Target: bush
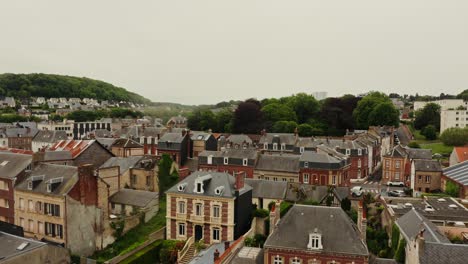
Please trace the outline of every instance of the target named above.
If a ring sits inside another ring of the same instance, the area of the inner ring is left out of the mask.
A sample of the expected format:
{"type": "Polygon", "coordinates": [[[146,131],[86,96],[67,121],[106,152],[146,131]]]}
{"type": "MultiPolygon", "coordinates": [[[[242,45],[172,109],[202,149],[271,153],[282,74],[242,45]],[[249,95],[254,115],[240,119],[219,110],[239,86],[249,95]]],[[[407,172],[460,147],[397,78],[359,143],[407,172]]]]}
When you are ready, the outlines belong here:
{"type": "Polygon", "coordinates": [[[406,242],[403,238],[403,240],[400,240],[397,250],[395,253],[394,259],[399,263],[405,263],[405,252],[406,242]]]}
{"type": "Polygon", "coordinates": [[[463,128],[455,127],[454,128],[450,128],[445,130],[440,136],[441,141],[446,145],[449,146],[462,146],[468,144],[468,127],[463,128]]]}
{"type": "Polygon", "coordinates": [[[289,210],[292,206],[292,204],[288,202],[282,202],[280,206],[280,217],[283,217],[289,210]]]}
{"type": "Polygon", "coordinates": [[[400,238],[400,233],[399,228],[395,225],[397,224],[393,224],[392,227],[391,247],[393,252],[396,252],[399,242],[400,238]]]}
{"type": "Polygon", "coordinates": [[[408,147],[413,148],[418,148],[418,149],[422,147],[417,143],[418,142],[413,141],[409,143],[408,146],[408,147]]]}
{"type": "Polygon", "coordinates": [[[459,197],[460,190],[458,185],[456,184],[451,181],[447,181],[445,190],[446,194],[447,194],[453,197],[459,197]]]}
{"type": "Polygon", "coordinates": [[[313,199],[308,199],[306,200],[301,202],[300,204],[309,205],[319,205],[321,204],[317,201],[313,199]]]}
{"type": "Polygon", "coordinates": [[[252,216],[255,217],[263,218],[269,216],[269,214],[268,210],[264,209],[255,209],[253,212],[252,216]]]}
{"type": "Polygon", "coordinates": [[[435,126],[431,125],[427,125],[429,126],[424,127],[421,132],[422,135],[425,136],[426,139],[431,140],[435,140],[437,137],[437,132],[435,126]]]}

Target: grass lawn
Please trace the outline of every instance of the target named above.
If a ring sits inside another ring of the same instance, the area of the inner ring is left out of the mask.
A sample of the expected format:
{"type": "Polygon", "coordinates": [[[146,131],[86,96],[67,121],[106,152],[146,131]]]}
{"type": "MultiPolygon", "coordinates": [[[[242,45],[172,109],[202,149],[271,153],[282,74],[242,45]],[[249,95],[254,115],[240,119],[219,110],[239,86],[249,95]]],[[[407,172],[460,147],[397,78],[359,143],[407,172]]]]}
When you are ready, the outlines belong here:
{"type": "Polygon", "coordinates": [[[421,148],[426,149],[431,149],[433,154],[438,153],[443,155],[444,156],[449,156],[453,149],[453,146],[447,146],[440,142],[438,143],[420,144],[421,148]]]}
{"type": "Polygon", "coordinates": [[[137,247],[147,240],[149,235],[154,232],[160,229],[166,225],[166,204],[165,200],[161,199],[160,201],[158,214],[154,217],[147,223],[141,224],[136,227],[128,232],[123,236],[112,244],[105,248],[104,250],[96,252],[91,258],[96,260],[98,263],[102,263],[114,257],[128,252],[137,247]]]}

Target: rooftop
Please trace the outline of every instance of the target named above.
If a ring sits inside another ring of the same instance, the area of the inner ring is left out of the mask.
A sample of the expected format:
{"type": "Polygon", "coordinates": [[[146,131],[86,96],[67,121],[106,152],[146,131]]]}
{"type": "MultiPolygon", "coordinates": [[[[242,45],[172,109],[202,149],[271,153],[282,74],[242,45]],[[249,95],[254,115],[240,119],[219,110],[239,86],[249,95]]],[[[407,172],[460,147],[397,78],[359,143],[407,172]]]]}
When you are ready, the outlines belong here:
{"type": "Polygon", "coordinates": [[[285,154],[279,155],[259,154],[256,166],[256,170],[270,171],[283,172],[288,172],[295,173],[299,172],[299,162],[300,156],[296,155],[291,155],[285,154]]]}
{"type": "Polygon", "coordinates": [[[19,154],[6,152],[0,152],[0,178],[8,179],[12,179],[16,177],[30,165],[32,161],[32,155],[19,154]]]}
{"type": "Polygon", "coordinates": [[[0,258],[2,261],[7,260],[34,250],[43,247],[48,245],[43,242],[39,242],[39,241],[17,236],[2,232],[0,232],[0,258]]]}
{"type": "Polygon", "coordinates": [[[443,175],[463,185],[468,186],[468,161],[464,161],[464,162],[456,164],[456,165],[449,167],[443,170],[443,175]]]}
{"type": "Polygon", "coordinates": [[[151,202],[158,199],[160,193],[154,192],[137,190],[129,189],[122,189],[110,197],[110,202],[117,204],[132,205],[130,206],[144,207],[148,206],[151,202]]]}

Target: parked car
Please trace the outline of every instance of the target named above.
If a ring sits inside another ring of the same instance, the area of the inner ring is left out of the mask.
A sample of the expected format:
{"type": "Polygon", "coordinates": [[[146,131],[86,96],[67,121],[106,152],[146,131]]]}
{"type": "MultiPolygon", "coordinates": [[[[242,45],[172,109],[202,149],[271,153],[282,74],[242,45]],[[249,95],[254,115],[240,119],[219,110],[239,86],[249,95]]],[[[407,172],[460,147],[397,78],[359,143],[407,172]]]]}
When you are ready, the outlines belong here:
{"type": "Polygon", "coordinates": [[[389,192],[388,191],[388,196],[397,197],[402,197],[406,196],[405,192],[402,190],[393,190],[389,192]]]}
{"type": "Polygon", "coordinates": [[[390,181],[386,184],[389,186],[398,186],[403,187],[405,186],[404,182],[398,181],[390,181]]]}
{"type": "Polygon", "coordinates": [[[362,195],[363,193],[363,188],[360,186],[355,186],[351,189],[351,193],[353,197],[358,197],[362,195]]]}

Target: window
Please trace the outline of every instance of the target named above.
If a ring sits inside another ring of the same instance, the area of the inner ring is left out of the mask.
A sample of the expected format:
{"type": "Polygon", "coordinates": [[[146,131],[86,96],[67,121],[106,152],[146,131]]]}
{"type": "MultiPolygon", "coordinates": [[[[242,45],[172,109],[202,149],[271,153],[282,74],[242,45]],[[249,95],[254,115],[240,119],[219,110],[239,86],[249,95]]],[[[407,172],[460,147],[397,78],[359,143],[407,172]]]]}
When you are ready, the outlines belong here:
{"type": "Polygon", "coordinates": [[[286,178],[282,178],[282,181],[286,182],[288,180],[286,178]]]}
{"type": "Polygon", "coordinates": [[[303,183],[307,183],[308,185],[309,181],[309,174],[303,174],[303,183]]]}
{"type": "Polygon", "coordinates": [[[263,147],[265,151],[266,150],[268,149],[268,143],[264,143],[263,147]]]}
{"type": "Polygon", "coordinates": [[[25,206],[24,204],[24,200],[25,199],[21,198],[19,200],[19,209],[23,210],[25,206]]]}
{"type": "Polygon", "coordinates": [[[389,172],[387,170],[385,173],[385,178],[389,178],[389,172]]]}
{"type": "Polygon", "coordinates": [[[278,180],[277,177],[273,177],[273,181],[277,181],[278,180]]]}
{"type": "Polygon", "coordinates": [[[278,144],[277,143],[273,143],[273,150],[278,150],[278,144]]]}
{"type": "Polygon", "coordinates": [[[395,180],[400,180],[400,173],[399,172],[395,172],[394,177],[395,175],[395,180]]]}
{"type": "Polygon", "coordinates": [[[131,178],[131,184],[133,185],[137,183],[137,179],[136,175],[133,175],[132,173],[131,178]]]}
{"type": "Polygon", "coordinates": [[[179,207],[178,213],[181,214],[185,214],[186,212],[186,205],[184,201],[179,201],[178,204],[178,209],[179,207]]]}
{"type": "Polygon", "coordinates": [[[186,227],[185,223],[179,223],[178,228],[178,235],[181,236],[185,236],[186,232],[186,227]]]}
{"type": "Polygon", "coordinates": [[[395,168],[400,168],[401,164],[401,161],[395,161],[395,168]]]}
{"type": "Polygon", "coordinates": [[[224,157],[224,165],[227,165],[229,162],[229,158],[228,157],[224,157]]]}
{"type": "Polygon", "coordinates": [[[0,180],[0,189],[3,190],[8,190],[8,186],[7,182],[6,182],[2,180],[0,180]]]}
{"type": "Polygon", "coordinates": [[[60,217],[60,207],[61,206],[52,204],[44,203],[44,208],[45,212],[43,213],[50,215],[60,217]]]}
{"type": "Polygon", "coordinates": [[[220,229],[218,228],[213,228],[213,235],[212,237],[214,241],[220,241],[220,229]]]}
{"type": "Polygon", "coordinates": [[[31,232],[34,232],[34,221],[30,219],[28,222],[28,228],[30,229],[27,229],[31,232]]]}
{"type": "Polygon", "coordinates": [[[388,169],[390,166],[390,161],[388,160],[385,161],[385,165],[388,169]]]}
{"type": "Polygon", "coordinates": [[[358,168],[361,168],[361,159],[359,159],[358,162],[358,168]]]}
{"type": "Polygon", "coordinates": [[[277,255],[277,256],[274,257],[274,259],[273,264],[283,264],[283,258],[277,255]]]}
{"type": "Polygon", "coordinates": [[[196,193],[203,193],[203,189],[202,186],[203,188],[202,184],[204,183],[200,182],[197,182],[196,185],[196,193]]]}
{"type": "Polygon", "coordinates": [[[28,203],[28,207],[30,211],[34,211],[34,204],[32,200],[29,200],[28,203]]]}
{"type": "Polygon", "coordinates": [[[304,162],[304,167],[307,168],[308,168],[308,164],[309,165],[307,161],[304,162]]]}
{"type": "Polygon", "coordinates": [[[358,149],[358,155],[361,156],[362,154],[362,149],[358,149]]]}
{"type": "Polygon", "coordinates": [[[213,161],[213,155],[209,155],[207,158],[207,164],[211,165],[213,161]]]}
{"type": "Polygon", "coordinates": [[[283,142],[281,145],[281,149],[282,151],[286,150],[286,146],[283,142]]]}
{"type": "Polygon", "coordinates": [[[195,206],[195,214],[198,216],[202,216],[203,214],[203,205],[200,203],[196,203],[195,206]]]}
{"type": "Polygon", "coordinates": [[[213,208],[213,217],[218,218],[220,217],[221,213],[221,209],[219,205],[214,205],[213,208]]]}
{"type": "Polygon", "coordinates": [[[350,155],[351,154],[351,150],[350,149],[346,149],[346,155],[350,155]]]}
{"type": "Polygon", "coordinates": [[[248,159],[245,159],[244,157],[243,162],[243,166],[247,166],[248,164],[248,159]]]}
{"type": "Polygon", "coordinates": [[[309,240],[308,249],[321,249],[323,248],[321,242],[321,235],[317,233],[310,233],[309,236],[309,240]]]}
{"type": "Polygon", "coordinates": [[[150,176],[146,176],[146,185],[149,186],[151,185],[151,179],[150,181],[151,177],[150,176]]]}
{"type": "Polygon", "coordinates": [[[425,183],[430,183],[431,179],[431,176],[430,175],[426,175],[425,178],[425,183]]]}
{"type": "Polygon", "coordinates": [[[304,147],[300,147],[300,152],[301,154],[304,153],[304,149],[305,151],[304,147]]]}
{"type": "Polygon", "coordinates": [[[38,222],[38,231],[36,231],[40,234],[44,234],[44,224],[42,222],[38,222]]]}
{"type": "Polygon", "coordinates": [[[333,175],[332,178],[332,185],[336,185],[336,175],[333,175]]]}
{"type": "Polygon", "coordinates": [[[301,259],[299,259],[296,257],[293,258],[295,259],[291,259],[291,264],[301,264],[301,259]]]}

